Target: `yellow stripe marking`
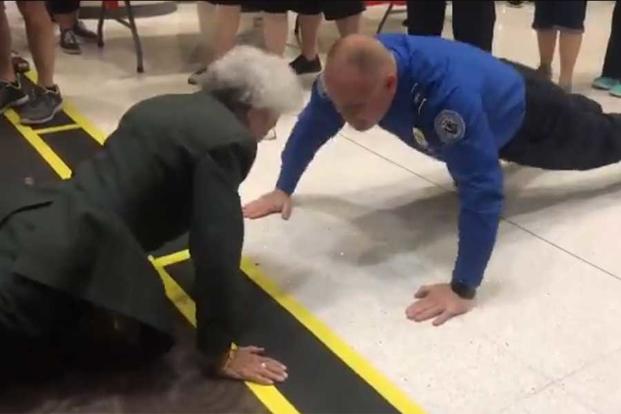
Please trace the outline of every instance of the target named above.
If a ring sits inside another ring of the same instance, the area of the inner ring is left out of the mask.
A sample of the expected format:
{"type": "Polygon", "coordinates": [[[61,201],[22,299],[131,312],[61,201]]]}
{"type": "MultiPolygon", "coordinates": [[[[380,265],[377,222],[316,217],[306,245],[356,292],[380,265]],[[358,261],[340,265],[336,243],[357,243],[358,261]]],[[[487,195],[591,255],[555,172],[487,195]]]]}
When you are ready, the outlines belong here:
{"type": "MultiPolygon", "coordinates": [[[[299,321],[344,362],[390,403],[401,412],[411,414],[424,414],[425,412],[382,374],[335,334],[328,326],[317,318],[301,304],[291,296],[286,294],[253,263],[249,259],[243,258],[241,267],[245,274],[299,321]]],[[[167,266],[190,259],[190,255],[188,249],[156,259],[156,263],[166,263],[167,266]]]]}
{"type": "MultiPolygon", "coordinates": [[[[173,264],[187,260],[185,253],[174,256],[177,259],[182,259],[173,262],[170,259],[173,255],[169,256],[168,260],[162,260],[167,258],[151,259],[152,263],[159,274],[164,284],[166,294],[193,327],[197,327],[196,316],[196,307],[195,303],[170,275],[164,268],[162,263],[166,263],[173,264]]],[[[263,386],[247,382],[245,383],[255,395],[272,413],[281,414],[298,414],[299,412],[278,390],[275,386],[263,386]]]]}
{"type": "Polygon", "coordinates": [[[49,146],[32,128],[25,126],[20,123],[19,116],[14,110],[9,110],[4,113],[6,117],[10,122],[39,154],[53,169],[62,179],[70,178],[72,173],[70,168],[65,163],[49,146]]]}
{"type": "Polygon", "coordinates": [[[71,102],[66,102],[63,106],[64,111],[74,122],[80,126],[96,141],[101,145],[103,145],[107,138],[106,134],[105,134],[89,120],[80,113],[71,102]]]}
{"type": "Polygon", "coordinates": [[[81,126],[77,124],[66,124],[68,125],[64,125],[51,127],[39,129],[34,129],[34,132],[40,135],[53,133],[67,131],[72,130],[81,129],[81,126]]]}

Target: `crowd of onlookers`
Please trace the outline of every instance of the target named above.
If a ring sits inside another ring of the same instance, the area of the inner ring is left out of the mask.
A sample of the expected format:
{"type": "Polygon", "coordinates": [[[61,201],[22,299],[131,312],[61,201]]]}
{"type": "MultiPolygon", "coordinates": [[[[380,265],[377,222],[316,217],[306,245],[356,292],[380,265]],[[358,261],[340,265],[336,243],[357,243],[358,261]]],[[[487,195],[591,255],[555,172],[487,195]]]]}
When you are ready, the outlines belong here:
{"type": "MultiPolygon", "coordinates": [[[[17,5],[24,19],[28,43],[38,78],[36,88],[27,95],[17,75],[28,67],[28,63],[11,51],[11,36],[3,1],[0,5],[0,108],[2,112],[11,107],[17,108],[23,124],[42,124],[52,119],[62,106],[62,96],[54,80],[55,45],[54,24],[58,25],[60,32],[60,48],[67,53],[77,54],[81,52],[79,39],[94,40],[98,36],[85,27],[78,17],[80,0],[54,0],[50,1],[16,1],[17,5]]],[[[311,0],[274,1],[267,0],[229,1],[209,1],[215,6],[215,13],[212,42],[214,49],[209,59],[205,59],[203,66],[189,77],[189,83],[196,83],[211,61],[220,57],[234,46],[243,11],[261,12],[263,37],[265,48],[275,54],[283,56],[289,31],[288,11],[296,13],[301,49],[300,54],[290,64],[297,74],[320,73],[322,66],[317,45],[319,30],[323,19],[335,22],[341,36],[359,32],[362,14],[368,2],[352,0],[331,1],[311,0]]],[[[559,85],[571,93],[574,68],[580,51],[587,7],[587,0],[577,1],[534,1],[533,29],[537,31],[540,59],[538,70],[543,77],[552,78],[552,65],[557,43],[560,57],[559,85]]],[[[453,33],[456,40],[471,44],[489,52],[493,52],[493,37],[496,18],[495,1],[453,1],[453,33]]],[[[404,23],[410,35],[441,36],[444,25],[446,1],[406,1],[407,17],[404,23]]],[[[614,8],[611,33],[601,76],[594,80],[593,87],[610,91],[611,95],[621,97],[621,7],[617,1],[614,8]]],[[[526,1],[508,1],[511,6],[522,7],[526,1]]]]}

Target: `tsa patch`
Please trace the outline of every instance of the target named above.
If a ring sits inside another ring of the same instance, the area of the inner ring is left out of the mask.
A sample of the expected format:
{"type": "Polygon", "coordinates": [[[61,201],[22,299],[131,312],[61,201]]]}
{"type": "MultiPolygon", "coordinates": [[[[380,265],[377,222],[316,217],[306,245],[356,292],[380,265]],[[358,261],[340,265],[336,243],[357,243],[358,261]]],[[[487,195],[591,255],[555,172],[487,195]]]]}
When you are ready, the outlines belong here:
{"type": "Polygon", "coordinates": [[[322,99],[327,99],[329,98],[327,92],[326,86],[325,83],[324,74],[322,73],[317,77],[316,81],[316,85],[318,94],[322,99]]]}
{"type": "Polygon", "coordinates": [[[462,139],[465,135],[466,126],[463,117],[456,112],[451,110],[442,110],[436,117],[434,123],[434,128],[436,133],[441,141],[446,144],[452,144],[462,139]]]}
{"type": "Polygon", "coordinates": [[[428,149],[429,147],[429,143],[428,143],[424,134],[420,129],[414,127],[413,132],[414,139],[417,144],[424,149],[428,149]]]}

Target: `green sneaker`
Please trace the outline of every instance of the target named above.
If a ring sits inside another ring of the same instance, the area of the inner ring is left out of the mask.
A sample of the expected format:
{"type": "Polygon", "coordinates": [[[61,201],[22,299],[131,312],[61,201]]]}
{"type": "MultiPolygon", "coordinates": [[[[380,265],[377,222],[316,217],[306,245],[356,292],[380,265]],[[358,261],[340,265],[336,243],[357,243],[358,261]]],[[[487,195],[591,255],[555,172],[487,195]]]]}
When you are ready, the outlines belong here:
{"type": "Polygon", "coordinates": [[[610,89],[609,92],[610,95],[621,98],[621,82],[617,82],[617,84],[610,89]]]}
{"type": "Polygon", "coordinates": [[[593,81],[592,86],[593,88],[603,90],[609,90],[619,84],[619,80],[607,77],[598,77],[593,81]]]}

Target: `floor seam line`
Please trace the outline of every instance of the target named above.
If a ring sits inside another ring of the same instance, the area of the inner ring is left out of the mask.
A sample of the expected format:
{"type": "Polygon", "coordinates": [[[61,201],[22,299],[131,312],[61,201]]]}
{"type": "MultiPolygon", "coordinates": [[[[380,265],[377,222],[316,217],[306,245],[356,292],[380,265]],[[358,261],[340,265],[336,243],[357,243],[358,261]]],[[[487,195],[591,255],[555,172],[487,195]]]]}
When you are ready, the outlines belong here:
{"type": "MultiPolygon", "coordinates": [[[[552,241],[545,238],[539,235],[508,218],[504,216],[501,216],[501,221],[504,221],[527,233],[545,243],[589,266],[621,282],[621,276],[617,275],[612,272],[581,257],[567,249],[560,246],[552,241]]],[[[455,191],[448,189],[444,186],[427,178],[416,172],[396,162],[356,141],[341,133],[339,134],[351,143],[403,170],[408,172],[424,181],[442,189],[455,193],[455,191]]]]}

